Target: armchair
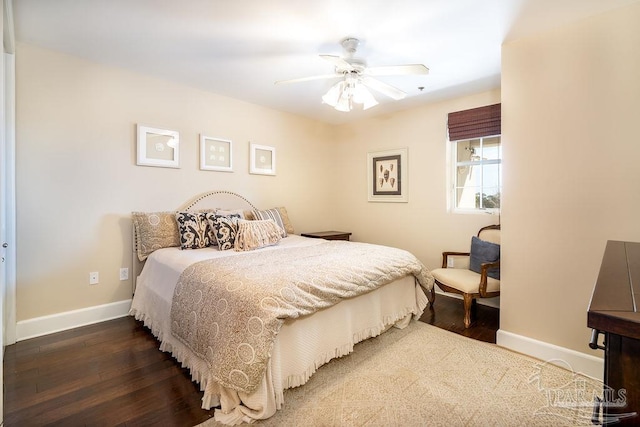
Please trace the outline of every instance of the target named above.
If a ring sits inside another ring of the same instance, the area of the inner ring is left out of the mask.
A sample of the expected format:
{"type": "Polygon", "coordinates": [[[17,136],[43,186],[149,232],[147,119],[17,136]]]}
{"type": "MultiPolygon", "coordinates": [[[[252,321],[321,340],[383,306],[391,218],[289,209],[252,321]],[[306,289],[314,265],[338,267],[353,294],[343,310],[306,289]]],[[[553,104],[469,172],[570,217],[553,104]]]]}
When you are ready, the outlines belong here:
{"type": "MultiPolygon", "coordinates": [[[[500,225],[490,225],[479,230],[477,237],[472,238],[471,252],[443,252],[442,268],[431,271],[437,285],[445,292],[461,294],[464,301],[464,325],[467,329],[471,324],[471,310],[477,298],[485,298],[498,296],[500,292],[500,225]]],[[[436,294],[432,291],[428,298],[433,306],[436,294]]]]}

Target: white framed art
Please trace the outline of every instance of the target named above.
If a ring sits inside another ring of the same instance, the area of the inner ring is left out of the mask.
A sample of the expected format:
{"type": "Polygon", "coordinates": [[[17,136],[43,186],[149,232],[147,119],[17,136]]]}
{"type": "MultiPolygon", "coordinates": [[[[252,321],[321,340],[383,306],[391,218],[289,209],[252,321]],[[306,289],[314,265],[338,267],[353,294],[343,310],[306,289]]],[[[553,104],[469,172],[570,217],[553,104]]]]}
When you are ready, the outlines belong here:
{"type": "Polygon", "coordinates": [[[179,134],[177,131],[155,128],[137,124],[137,165],[174,168],[179,168],[179,134]]]}
{"type": "Polygon", "coordinates": [[[373,202],[408,202],[407,161],[407,147],[398,149],[374,152],[367,153],[368,201],[373,202]]]}
{"type": "Polygon", "coordinates": [[[223,139],[209,137],[201,134],[200,139],[200,170],[207,170],[229,172],[233,172],[232,141],[223,139]]]}
{"type": "Polygon", "coordinates": [[[250,174],[275,175],[276,173],[276,153],[274,147],[267,146],[250,143],[250,174]]]}

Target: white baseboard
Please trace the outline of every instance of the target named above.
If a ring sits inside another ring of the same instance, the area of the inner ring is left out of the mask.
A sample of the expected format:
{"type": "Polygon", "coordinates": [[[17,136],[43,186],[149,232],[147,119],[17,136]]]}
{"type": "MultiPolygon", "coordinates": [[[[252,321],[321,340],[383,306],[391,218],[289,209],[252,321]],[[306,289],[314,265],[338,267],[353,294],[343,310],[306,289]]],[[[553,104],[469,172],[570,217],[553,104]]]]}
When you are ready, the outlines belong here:
{"type": "Polygon", "coordinates": [[[27,339],[62,331],[118,318],[128,315],[132,300],[131,299],[122,301],[55,314],[16,322],[16,338],[18,342],[27,339]]]}
{"type": "Polygon", "coordinates": [[[604,360],[595,356],[583,353],[509,332],[500,329],[497,332],[497,345],[521,353],[558,365],[564,368],[571,368],[574,372],[583,374],[601,381],[603,380],[604,366],[604,360]]]}

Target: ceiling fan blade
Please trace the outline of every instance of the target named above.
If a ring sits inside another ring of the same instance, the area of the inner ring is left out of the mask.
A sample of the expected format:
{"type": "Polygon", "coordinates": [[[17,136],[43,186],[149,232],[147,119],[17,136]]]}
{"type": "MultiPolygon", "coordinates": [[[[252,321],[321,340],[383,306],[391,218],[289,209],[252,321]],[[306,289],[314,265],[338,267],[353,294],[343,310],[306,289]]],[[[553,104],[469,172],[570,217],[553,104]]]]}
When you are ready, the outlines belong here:
{"type": "Polygon", "coordinates": [[[404,75],[409,75],[428,74],[429,70],[427,67],[422,64],[406,64],[408,65],[384,66],[374,67],[370,67],[365,70],[365,74],[372,76],[404,75]]]}
{"type": "Polygon", "coordinates": [[[318,75],[312,76],[299,78],[284,80],[277,81],[273,84],[279,85],[277,84],[284,84],[304,82],[308,81],[335,78],[339,77],[343,77],[343,74],[339,73],[333,73],[331,74],[318,75]]]}
{"type": "Polygon", "coordinates": [[[370,78],[372,77],[362,77],[362,83],[366,86],[374,90],[395,100],[399,100],[404,98],[408,95],[406,93],[394,87],[376,79],[370,78]]]}
{"type": "Polygon", "coordinates": [[[331,63],[338,69],[342,71],[342,70],[351,71],[354,69],[352,65],[341,57],[333,55],[325,55],[321,54],[320,57],[325,60],[331,63]]]}

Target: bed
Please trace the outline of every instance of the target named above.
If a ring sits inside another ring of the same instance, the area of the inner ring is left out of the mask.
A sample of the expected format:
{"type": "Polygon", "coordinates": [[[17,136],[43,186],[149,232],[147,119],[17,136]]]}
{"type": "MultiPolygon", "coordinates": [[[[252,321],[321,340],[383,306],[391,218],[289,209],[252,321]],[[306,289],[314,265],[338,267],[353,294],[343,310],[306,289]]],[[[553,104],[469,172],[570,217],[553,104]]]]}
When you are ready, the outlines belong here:
{"type": "MultiPolygon", "coordinates": [[[[349,354],[356,343],[380,334],[392,326],[403,328],[413,319],[418,319],[429,302],[425,293],[433,288],[433,278],[421,263],[406,251],[362,243],[307,238],[294,234],[285,209],[281,208],[260,211],[242,196],[228,192],[210,192],[198,197],[177,211],[216,214],[216,218],[243,215],[250,220],[239,219],[237,240],[241,238],[240,227],[256,227],[262,222],[280,233],[276,243],[249,250],[221,250],[222,246],[204,246],[197,250],[185,250],[157,242],[170,239],[147,232],[146,243],[137,235],[143,233],[134,214],[134,295],[130,314],[145,324],[160,342],[160,350],[170,352],[191,374],[203,392],[202,408],[215,408],[214,417],[219,422],[232,425],[268,418],[284,405],[284,389],[304,385],[318,368],[332,359],[349,354]],[[140,257],[140,246],[155,245],[144,257],[140,257]],[[225,205],[216,200],[221,196],[234,199],[225,205]],[[257,215],[266,213],[278,218],[259,219],[257,215]],[[384,265],[391,262],[388,272],[384,265]]],[[[173,211],[153,220],[170,222],[173,211]]]]}

